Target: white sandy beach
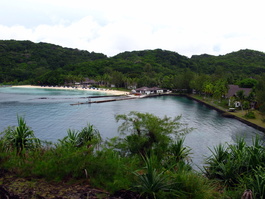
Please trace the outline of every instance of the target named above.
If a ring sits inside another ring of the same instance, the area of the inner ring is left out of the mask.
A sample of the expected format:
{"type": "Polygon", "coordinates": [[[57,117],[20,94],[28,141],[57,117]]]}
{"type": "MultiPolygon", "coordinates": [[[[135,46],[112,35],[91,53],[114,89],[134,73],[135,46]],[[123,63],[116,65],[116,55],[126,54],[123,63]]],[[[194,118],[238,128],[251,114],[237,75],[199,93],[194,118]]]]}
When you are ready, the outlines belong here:
{"type": "Polygon", "coordinates": [[[46,86],[46,87],[41,86],[25,85],[19,85],[17,86],[13,86],[11,87],[24,88],[31,88],[48,89],[55,89],[72,90],[81,90],[91,92],[91,91],[96,92],[100,92],[105,93],[111,95],[127,95],[130,93],[128,92],[115,90],[107,89],[101,89],[95,90],[97,89],[92,89],[86,88],[88,89],[80,88],[64,87],[50,87],[46,86]]]}

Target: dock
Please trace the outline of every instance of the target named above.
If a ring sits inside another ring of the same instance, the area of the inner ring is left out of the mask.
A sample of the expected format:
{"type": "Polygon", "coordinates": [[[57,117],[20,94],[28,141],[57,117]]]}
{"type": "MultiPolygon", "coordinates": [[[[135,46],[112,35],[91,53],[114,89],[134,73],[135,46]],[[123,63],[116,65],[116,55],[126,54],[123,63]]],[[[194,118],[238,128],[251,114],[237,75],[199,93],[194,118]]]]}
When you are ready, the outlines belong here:
{"type": "MultiPolygon", "coordinates": [[[[139,97],[125,97],[121,98],[109,99],[103,100],[91,101],[90,98],[100,98],[98,97],[88,97],[88,101],[84,102],[80,102],[72,104],[69,105],[81,105],[85,104],[100,103],[104,103],[109,102],[120,101],[134,99],[139,99],[139,97]]],[[[101,97],[105,97],[107,96],[103,96],[101,97]]],[[[117,97],[116,95],[115,97],[117,97]]]]}
{"type": "Polygon", "coordinates": [[[89,98],[87,99],[94,98],[103,98],[116,97],[120,97],[124,95],[96,95],[96,96],[82,97],[83,98],[89,98]]]}

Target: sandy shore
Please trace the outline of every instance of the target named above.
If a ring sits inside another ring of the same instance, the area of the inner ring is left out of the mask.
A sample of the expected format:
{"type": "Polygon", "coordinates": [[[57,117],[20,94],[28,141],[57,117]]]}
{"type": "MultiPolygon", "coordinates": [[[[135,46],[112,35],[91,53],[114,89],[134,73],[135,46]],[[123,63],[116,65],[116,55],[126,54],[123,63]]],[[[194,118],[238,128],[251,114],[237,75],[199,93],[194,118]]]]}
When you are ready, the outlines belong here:
{"type": "Polygon", "coordinates": [[[53,89],[70,90],[81,90],[89,92],[93,91],[94,92],[100,92],[105,93],[111,95],[127,95],[130,93],[128,92],[115,90],[105,89],[97,89],[99,90],[94,89],[90,89],[76,88],[68,87],[70,88],[66,87],[47,87],[49,86],[44,87],[40,86],[26,85],[20,85],[18,86],[13,86],[11,87],[24,88],[31,88],[48,89],[53,89]]]}

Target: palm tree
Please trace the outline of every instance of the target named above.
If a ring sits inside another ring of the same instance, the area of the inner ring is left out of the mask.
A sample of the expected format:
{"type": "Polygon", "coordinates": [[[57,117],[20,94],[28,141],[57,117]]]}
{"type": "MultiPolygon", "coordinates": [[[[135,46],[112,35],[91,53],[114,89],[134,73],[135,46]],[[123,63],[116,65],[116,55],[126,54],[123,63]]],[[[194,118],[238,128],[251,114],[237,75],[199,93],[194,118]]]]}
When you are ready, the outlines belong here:
{"type": "Polygon", "coordinates": [[[109,87],[111,78],[110,75],[105,73],[102,77],[102,79],[104,86],[109,87]]]}
{"type": "Polygon", "coordinates": [[[211,96],[213,93],[214,89],[214,85],[212,83],[206,82],[205,81],[203,88],[203,92],[207,95],[211,96]]]}

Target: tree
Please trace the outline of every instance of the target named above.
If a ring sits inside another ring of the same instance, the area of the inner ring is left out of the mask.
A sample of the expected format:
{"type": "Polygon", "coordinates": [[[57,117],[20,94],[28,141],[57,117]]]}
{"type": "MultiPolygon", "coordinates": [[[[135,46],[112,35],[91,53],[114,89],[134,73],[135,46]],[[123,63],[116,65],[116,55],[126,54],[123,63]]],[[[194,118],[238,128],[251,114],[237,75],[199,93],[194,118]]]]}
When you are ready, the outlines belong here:
{"type": "Polygon", "coordinates": [[[55,71],[50,71],[42,75],[39,79],[41,85],[63,85],[65,80],[64,76],[63,75],[63,71],[61,70],[53,70],[55,71]]]}
{"type": "Polygon", "coordinates": [[[265,104],[262,104],[259,108],[259,110],[262,116],[262,121],[265,122],[265,104]]]}
{"type": "Polygon", "coordinates": [[[147,113],[143,113],[133,111],[126,115],[116,115],[116,121],[123,121],[119,129],[121,135],[126,135],[126,133],[130,133],[124,138],[125,144],[125,149],[131,154],[140,154],[144,156],[150,155],[151,151],[156,155],[162,159],[161,155],[168,149],[170,143],[172,143],[174,139],[189,132],[191,129],[187,128],[185,125],[179,122],[181,116],[176,117],[172,119],[166,116],[164,118],[160,118],[154,115],[147,113]],[[184,128],[181,127],[185,126],[184,128]]]}
{"type": "Polygon", "coordinates": [[[247,78],[242,80],[238,83],[240,87],[245,88],[253,88],[257,85],[258,81],[255,79],[251,78],[247,78]]]}
{"type": "Polygon", "coordinates": [[[173,78],[170,74],[169,76],[164,76],[162,82],[161,87],[164,88],[172,89],[173,87],[173,82],[172,84],[173,80],[173,78]]]}
{"type": "Polygon", "coordinates": [[[265,104],[265,75],[264,75],[259,79],[256,89],[256,96],[258,104],[261,105],[265,104]]]}
{"type": "Polygon", "coordinates": [[[102,84],[107,87],[109,87],[110,86],[110,82],[111,78],[109,74],[107,73],[106,73],[102,76],[101,80],[102,78],[102,84]]]}
{"type": "Polygon", "coordinates": [[[211,96],[212,96],[212,95],[214,91],[214,85],[210,82],[205,82],[203,86],[203,91],[206,95],[211,96]]]}
{"type": "Polygon", "coordinates": [[[205,82],[208,82],[210,78],[208,75],[200,74],[201,75],[197,74],[195,74],[193,79],[190,83],[190,87],[193,89],[195,89],[197,93],[201,94],[203,91],[204,86],[205,82]]]}
{"type": "Polygon", "coordinates": [[[225,80],[221,79],[220,79],[215,83],[214,87],[213,94],[215,98],[220,99],[226,94],[228,90],[227,86],[227,82],[225,80]]]}
{"type": "Polygon", "coordinates": [[[112,81],[111,81],[115,86],[116,87],[123,87],[124,85],[124,76],[121,72],[115,71],[114,72],[113,71],[111,75],[112,81]]]}

